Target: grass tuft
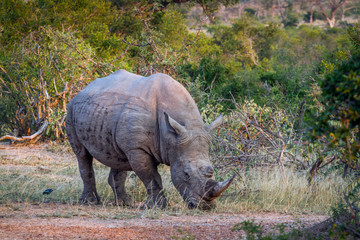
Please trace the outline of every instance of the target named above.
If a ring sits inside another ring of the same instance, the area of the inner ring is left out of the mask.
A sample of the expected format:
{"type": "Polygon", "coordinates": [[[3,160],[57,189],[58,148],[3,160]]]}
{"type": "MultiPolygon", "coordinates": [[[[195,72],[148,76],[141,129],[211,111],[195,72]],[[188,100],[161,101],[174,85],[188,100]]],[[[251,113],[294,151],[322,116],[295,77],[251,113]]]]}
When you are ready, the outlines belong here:
{"type": "Polygon", "coordinates": [[[310,213],[327,214],[333,205],[338,203],[341,197],[339,193],[343,191],[346,185],[345,181],[339,176],[333,175],[325,177],[319,177],[311,184],[308,183],[308,176],[307,172],[302,172],[291,169],[287,169],[283,171],[279,168],[270,168],[266,169],[253,169],[243,173],[241,179],[236,182],[220,199],[220,203],[217,211],[226,211],[226,209],[231,209],[234,211],[246,211],[250,210],[259,211],[272,211],[288,213],[310,213]]]}

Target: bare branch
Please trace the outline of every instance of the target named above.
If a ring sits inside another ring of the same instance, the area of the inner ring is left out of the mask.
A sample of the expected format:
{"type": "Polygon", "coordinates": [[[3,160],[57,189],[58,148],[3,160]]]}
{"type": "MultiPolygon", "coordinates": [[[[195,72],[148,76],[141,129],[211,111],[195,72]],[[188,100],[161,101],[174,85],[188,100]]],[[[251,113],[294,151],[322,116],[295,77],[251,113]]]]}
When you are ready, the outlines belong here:
{"type": "Polygon", "coordinates": [[[17,137],[9,135],[6,135],[0,138],[0,141],[7,140],[12,140],[18,142],[30,141],[35,139],[35,141],[39,140],[35,138],[39,137],[42,134],[47,127],[48,126],[48,122],[46,121],[45,120],[43,124],[38,131],[30,136],[17,137]]]}

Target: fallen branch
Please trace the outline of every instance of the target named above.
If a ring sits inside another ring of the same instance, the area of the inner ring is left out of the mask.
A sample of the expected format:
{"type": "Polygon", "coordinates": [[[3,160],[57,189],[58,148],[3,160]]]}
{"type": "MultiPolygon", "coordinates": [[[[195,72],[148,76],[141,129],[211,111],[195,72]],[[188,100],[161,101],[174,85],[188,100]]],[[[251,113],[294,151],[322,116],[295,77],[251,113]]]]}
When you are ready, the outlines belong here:
{"type": "Polygon", "coordinates": [[[357,231],[357,229],[351,227],[342,222],[336,221],[335,222],[338,226],[342,226],[347,230],[354,234],[356,237],[360,237],[360,232],[357,231]]]}
{"type": "Polygon", "coordinates": [[[46,120],[43,125],[42,125],[38,131],[30,136],[17,137],[9,135],[6,135],[0,138],[0,141],[7,140],[11,140],[19,142],[32,140],[35,139],[42,134],[47,127],[48,126],[48,122],[46,120]]]}
{"type": "Polygon", "coordinates": [[[350,209],[351,212],[354,217],[356,224],[360,225],[359,224],[359,219],[356,218],[356,215],[357,217],[359,212],[360,214],[360,209],[355,205],[355,201],[351,203],[350,202],[348,197],[345,193],[345,192],[343,193],[344,199],[345,200],[347,204],[350,209]]]}

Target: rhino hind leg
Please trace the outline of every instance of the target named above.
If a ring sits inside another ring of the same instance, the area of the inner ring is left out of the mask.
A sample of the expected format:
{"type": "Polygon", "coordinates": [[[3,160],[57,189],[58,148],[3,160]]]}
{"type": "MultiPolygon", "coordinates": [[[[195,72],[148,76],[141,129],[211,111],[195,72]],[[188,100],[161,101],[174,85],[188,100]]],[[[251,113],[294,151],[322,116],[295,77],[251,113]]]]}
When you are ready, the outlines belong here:
{"type": "Polygon", "coordinates": [[[83,183],[84,187],[83,192],[79,200],[80,203],[89,204],[99,204],[100,202],[100,198],[96,190],[96,186],[95,175],[93,167],[93,158],[89,152],[84,148],[86,147],[82,147],[82,149],[77,151],[76,152],[80,173],[83,183]]]}
{"type": "Polygon", "coordinates": [[[112,168],[110,171],[109,177],[108,178],[108,182],[114,192],[115,202],[117,205],[121,205],[133,207],[134,206],[134,202],[132,200],[126,192],[125,187],[125,183],[127,175],[126,171],[117,170],[112,168]]]}
{"type": "Polygon", "coordinates": [[[143,183],[147,191],[148,197],[145,203],[141,208],[144,209],[156,208],[160,208],[164,209],[167,205],[167,200],[163,191],[163,189],[161,177],[157,170],[157,166],[154,163],[154,161],[150,155],[145,152],[141,150],[138,150],[131,152],[129,160],[131,166],[133,170],[143,183]]]}

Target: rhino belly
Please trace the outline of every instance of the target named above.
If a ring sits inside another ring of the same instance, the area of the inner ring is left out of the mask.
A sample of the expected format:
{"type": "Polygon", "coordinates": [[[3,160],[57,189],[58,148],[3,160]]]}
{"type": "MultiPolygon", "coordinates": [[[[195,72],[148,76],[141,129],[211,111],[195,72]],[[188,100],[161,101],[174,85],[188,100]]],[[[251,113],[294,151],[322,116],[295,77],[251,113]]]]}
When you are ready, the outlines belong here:
{"type": "Polygon", "coordinates": [[[97,103],[88,103],[75,105],[73,113],[75,114],[74,125],[77,137],[80,142],[95,159],[107,166],[115,169],[126,170],[132,170],[129,164],[125,153],[118,146],[115,139],[116,123],[116,119],[114,115],[114,110],[111,106],[101,105],[97,103]]]}

